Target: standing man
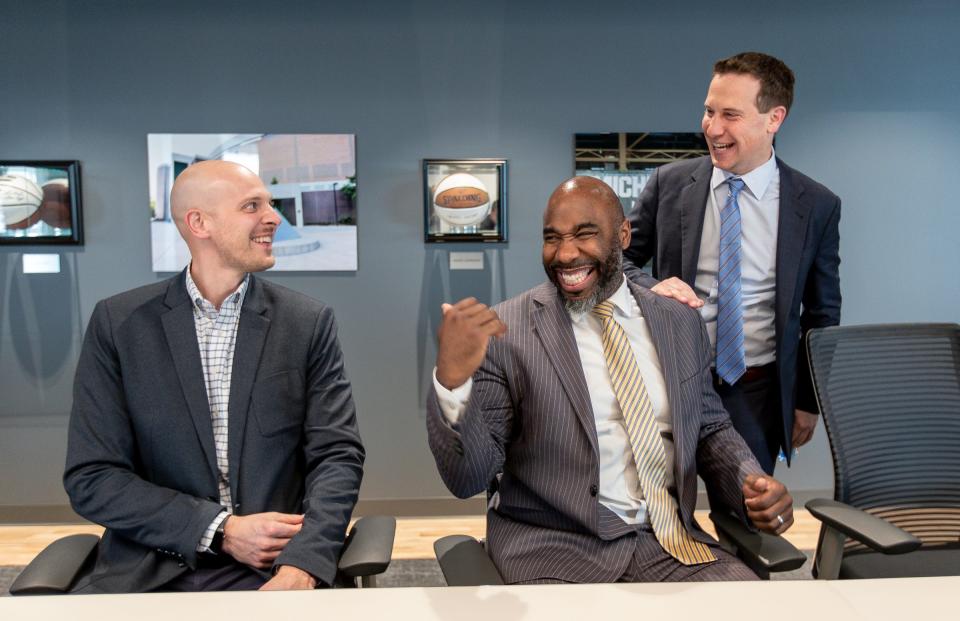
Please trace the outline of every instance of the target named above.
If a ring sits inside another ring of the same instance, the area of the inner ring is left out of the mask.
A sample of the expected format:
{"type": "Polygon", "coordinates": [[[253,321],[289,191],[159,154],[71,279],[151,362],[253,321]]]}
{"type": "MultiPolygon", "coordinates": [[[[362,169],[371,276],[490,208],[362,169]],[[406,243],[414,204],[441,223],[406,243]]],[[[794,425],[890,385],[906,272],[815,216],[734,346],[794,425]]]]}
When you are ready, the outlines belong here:
{"type": "Polygon", "coordinates": [[[773,141],[790,109],[793,98],[794,74],[782,61],[761,53],[745,52],[717,62],[707,95],[702,126],[711,156],[671,164],[655,170],[630,216],[633,239],[626,252],[628,277],[660,294],[702,310],[714,352],[713,371],[715,386],[734,423],[768,474],[772,473],[781,447],[789,460],[793,448],[810,441],[817,422],[817,409],[803,339],[809,329],[839,324],[841,300],[839,281],[839,198],[817,182],[787,166],[774,154],[773,141]],[[652,259],[652,277],[638,269],[652,259]]]}
{"type": "Polygon", "coordinates": [[[361,479],[364,456],[331,308],[250,274],[273,267],[272,240],[280,220],[258,175],[239,165],[223,161],[205,161],[190,166],[178,178],[170,196],[174,220],[192,255],[191,265],[175,277],[102,300],[94,309],[77,367],[64,484],[76,513],[106,527],[92,572],[75,587],[76,592],[196,591],[238,589],[299,589],[331,584],[361,479]]]}
{"type": "Polygon", "coordinates": [[[433,391],[428,402],[427,424],[429,443],[444,483],[457,497],[470,497],[497,483],[498,492],[487,513],[487,550],[507,583],[746,580],[757,577],[701,529],[694,518],[698,474],[719,501],[717,510],[727,509],[762,530],[781,533],[792,525],[792,500],[784,485],[763,473],[748,447],[734,430],[713,388],[705,327],[697,312],[659,297],[623,278],[621,250],[629,245],[630,229],[614,191],[597,179],[579,176],[562,183],[550,197],[543,219],[543,266],[550,280],[491,309],[471,298],[444,306],[433,391]]]}

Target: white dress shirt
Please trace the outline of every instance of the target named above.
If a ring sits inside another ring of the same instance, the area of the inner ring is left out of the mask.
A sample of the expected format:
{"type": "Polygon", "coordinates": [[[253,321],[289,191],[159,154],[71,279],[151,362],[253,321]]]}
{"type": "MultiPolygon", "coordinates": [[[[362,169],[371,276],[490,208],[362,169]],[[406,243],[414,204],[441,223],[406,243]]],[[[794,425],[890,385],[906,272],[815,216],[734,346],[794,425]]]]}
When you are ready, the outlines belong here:
{"type": "Polygon", "coordinates": [[[228,409],[235,347],[241,309],[249,280],[249,275],[245,277],[237,289],[225,298],[219,309],[203,297],[192,278],[189,267],[186,271],[186,286],[193,305],[193,313],[213,431],[218,472],[219,503],[226,508],[218,514],[205,531],[197,547],[197,551],[208,552],[217,529],[233,510],[229,479],[228,442],[228,409]]]}
{"type": "MultiPolygon", "coordinates": [[[[647,522],[646,507],[639,482],[636,463],[629,442],[620,406],[616,398],[603,353],[601,321],[588,311],[582,314],[571,314],[572,325],[593,411],[599,447],[599,501],[629,524],[647,522]]],[[[609,299],[615,304],[615,320],[623,327],[636,359],[653,407],[659,430],[672,438],[672,422],[665,382],[658,354],[653,343],[649,328],[625,280],[609,299]]],[[[451,392],[439,384],[434,369],[434,383],[441,411],[451,424],[455,424],[466,407],[472,387],[472,379],[451,392]]],[[[672,440],[664,438],[665,456],[668,466],[665,481],[669,490],[674,486],[674,448],[672,440]]]]}
{"type": "MultiPolygon", "coordinates": [[[[775,158],[774,153],[766,163],[740,177],[746,185],[738,197],[741,219],[741,282],[743,311],[745,358],[748,367],[765,365],[775,360],[775,303],[777,238],[779,215],[780,180],[775,158]]],[[[716,346],[720,213],[729,195],[729,187],[725,180],[736,175],[714,167],[705,211],[696,279],[694,289],[698,297],[705,302],[700,312],[706,324],[712,347],[716,346]]]]}

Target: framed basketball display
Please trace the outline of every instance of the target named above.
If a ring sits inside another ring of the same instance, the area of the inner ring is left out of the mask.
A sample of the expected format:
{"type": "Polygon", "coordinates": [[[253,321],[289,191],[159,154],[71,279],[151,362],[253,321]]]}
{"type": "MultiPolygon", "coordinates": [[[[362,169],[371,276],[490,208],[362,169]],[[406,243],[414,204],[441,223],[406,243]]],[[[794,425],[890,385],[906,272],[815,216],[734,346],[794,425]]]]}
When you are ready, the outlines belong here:
{"type": "Polygon", "coordinates": [[[507,242],[507,161],[503,159],[423,159],[424,215],[425,241],[430,243],[474,241],[487,242],[507,242]]]}
{"type": "Polygon", "coordinates": [[[0,161],[0,244],[19,244],[23,245],[42,244],[79,245],[83,243],[82,227],[79,161],[0,161]]]}

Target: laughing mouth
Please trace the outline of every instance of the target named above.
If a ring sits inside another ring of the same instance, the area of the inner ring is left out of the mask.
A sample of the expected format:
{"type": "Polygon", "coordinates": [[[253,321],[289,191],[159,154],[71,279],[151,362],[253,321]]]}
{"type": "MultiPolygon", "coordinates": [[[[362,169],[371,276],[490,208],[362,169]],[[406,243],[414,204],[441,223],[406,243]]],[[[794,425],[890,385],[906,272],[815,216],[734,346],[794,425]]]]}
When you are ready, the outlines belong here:
{"type": "Polygon", "coordinates": [[[723,151],[734,146],[734,143],[712,143],[712,148],[716,151],[723,151]]]}
{"type": "Polygon", "coordinates": [[[271,244],[273,240],[273,235],[262,235],[251,238],[255,243],[264,244],[271,244]]]}
{"type": "Polygon", "coordinates": [[[590,275],[594,268],[590,265],[572,269],[555,269],[558,278],[565,286],[574,287],[583,283],[590,275]]]}

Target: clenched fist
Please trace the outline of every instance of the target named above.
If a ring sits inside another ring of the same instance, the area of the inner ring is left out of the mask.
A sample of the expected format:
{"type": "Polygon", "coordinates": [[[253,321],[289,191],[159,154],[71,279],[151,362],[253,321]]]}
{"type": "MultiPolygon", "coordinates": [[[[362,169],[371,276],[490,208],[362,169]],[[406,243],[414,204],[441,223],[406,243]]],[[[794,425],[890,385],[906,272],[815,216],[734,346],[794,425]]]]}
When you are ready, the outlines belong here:
{"type": "Polygon", "coordinates": [[[452,390],[464,384],[480,366],[486,354],[490,337],[501,336],[506,333],[506,326],[500,320],[497,313],[471,296],[454,304],[442,304],[443,317],[438,331],[439,345],[437,361],[437,380],[446,388],[452,390]]]}
{"type": "Polygon", "coordinates": [[[793,523],[793,500],[787,489],[782,483],[770,476],[760,476],[751,474],[747,476],[742,488],[748,517],[758,529],[775,534],[783,534],[793,523]]]}

